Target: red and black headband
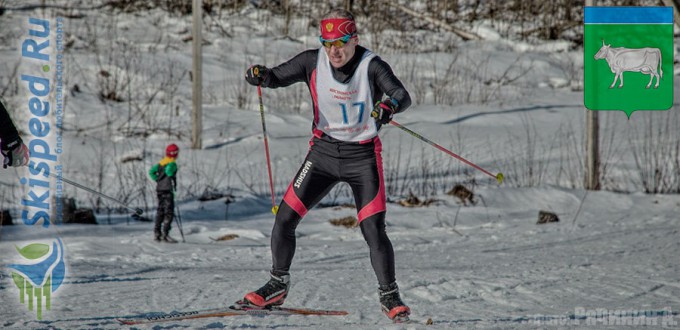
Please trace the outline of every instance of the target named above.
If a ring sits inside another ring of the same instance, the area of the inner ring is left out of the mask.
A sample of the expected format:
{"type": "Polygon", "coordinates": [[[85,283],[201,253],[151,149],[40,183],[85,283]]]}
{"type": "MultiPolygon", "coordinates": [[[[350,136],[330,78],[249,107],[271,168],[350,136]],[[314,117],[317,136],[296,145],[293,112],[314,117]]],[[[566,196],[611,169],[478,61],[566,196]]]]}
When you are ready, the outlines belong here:
{"type": "Polygon", "coordinates": [[[357,33],[356,25],[353,19],[343,18],[330,18],[321,20],[320,28],[321,32],[321,37],[327,40],[331,40],[340,38],[346,35],[351,35],[357,33]]]}

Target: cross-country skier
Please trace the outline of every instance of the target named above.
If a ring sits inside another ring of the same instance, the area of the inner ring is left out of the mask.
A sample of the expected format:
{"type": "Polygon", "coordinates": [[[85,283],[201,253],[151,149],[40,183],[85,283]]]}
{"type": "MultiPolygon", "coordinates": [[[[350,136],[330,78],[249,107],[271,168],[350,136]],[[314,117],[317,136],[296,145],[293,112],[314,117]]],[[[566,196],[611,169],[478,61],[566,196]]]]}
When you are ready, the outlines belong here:
{"type": "Polygon", "coordinates": [[[0,152],[3,157],[3,168],[7,168],[9,166],[26,166],[29,162],[29,150],[20,137],[16,128],[11,119],[2,99],[0,99],[0,152]]]}
{"type": "Polygon", "coordinates": [[[272,231],[271,246],[273,261],[270,280],[258,290],[246,294],[242,303],[263,307],[282,304],[288,293],[290,277],[289,271],[296,247],[295,231],[302,218],[314,206],[339,182],[347,182],[353,191],[361,231],[370,249],[370,259],[379,284],[379,298],[384,312],[391,319],[407,317],[411,311],[401,300],[395,277],[394,252],[385,227],[386,202],[381,152],[382,145],[377,133],[382,126],[389,123],[393,115],[405,110],[412,103],[409,94],[386,62],[369,50],[359,45],[359,38],[353,15],[346,10],[334,9],[320,20],[320,47],[302,52],[283,64],[270,68],[260,65],[254,65],[247,69],[245,78],[249,84],[270,88],[285,87],[298,82],[306,82],[311,93],[314,114],[309,152],[288,188],[280,205],[272,231]]]}
{"type": "Polygon", "coordinates": [[[166,149],[166,156],[160,162],[153,165],[149,171],[149,175],[157,184],[156,188],[158,199],[158,207],[155,222],[154,233],[156,241],[162,241],[172,243],[178,242],[168,235],[171,229],[171,225],[174,215],[174,194],[176,190],[176,176],[178,168],[176,163],[176,159],[180,150],[176,144],[169,144],[166,149]]]}

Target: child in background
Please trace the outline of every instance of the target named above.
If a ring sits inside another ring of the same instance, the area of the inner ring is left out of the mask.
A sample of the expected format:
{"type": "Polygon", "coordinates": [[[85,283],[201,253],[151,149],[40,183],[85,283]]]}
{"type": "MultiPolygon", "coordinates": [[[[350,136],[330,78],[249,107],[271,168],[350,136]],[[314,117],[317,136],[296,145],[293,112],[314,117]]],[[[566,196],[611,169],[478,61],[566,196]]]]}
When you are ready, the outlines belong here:
{"type": "Polygon", "coordinates": [[[174,215],[174,194],[176,190],[176,181],[177,169],[176,159],[180,150],[176,144],[169,144],[166,149],[166,156],[160,162],[153,165],[149,171],[149,175],[157,184],[156,188],[158,199],[158,207],[155,222],[154,233],[156,241],[161,242],[175,243],[178,242],[168,235],[171,229],[171,225],[174,215]]]}

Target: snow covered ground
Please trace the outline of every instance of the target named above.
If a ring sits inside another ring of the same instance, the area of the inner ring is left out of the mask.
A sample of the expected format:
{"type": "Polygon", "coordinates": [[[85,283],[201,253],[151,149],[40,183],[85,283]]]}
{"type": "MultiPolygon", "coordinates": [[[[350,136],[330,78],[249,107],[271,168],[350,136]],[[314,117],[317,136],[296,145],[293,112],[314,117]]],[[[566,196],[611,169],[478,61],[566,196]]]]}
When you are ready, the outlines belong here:
{"type": "MultiPolygon", "coordinates": [[[[677,217],[680,206],[677,196],[589,192],[577,220],[573,220],[584,192],[559,189],[529,189],[496,188],[477,191],[487,205],[460,207],[450,195],[437,196],[441,201],[425,208],[408,208],[389,204],[389,232],[395,248],[398,279],[406,302],[412,307],[415,320],[433,319],[433,328],[538,328],[576,325],[597,328],[626,324],[650,324],[650,328],[677,327],[680,290],[678,254],[680,244],[677,217]],[[538,209],[552,210],[561,218],[561,222],[536,225],[538,209]],[[672,313],[646,319],[616,318],[619,312],[672,313]],[[594,318],[607,310],[606,318],[594,318]],[[573,317],[590,314],[590,319],[573,317]]],[[[3,327],[16,328],[105,329],[120,328],[114,318],[149,313],[210,309],[225,306],[265,281],[270,261],[268,238],[273,219],[265,203],[255,208],[248,200],[231,204],[232,211],[244,214],[224,220],[206,220],[200,210],[223,211],[222,201],[182,203],[186,244],[159,244],[152,241],[150,223],[126,223],[120,220],[111,225],[70,225],[55,228],[65,245],[68,272],[64,285],[52,299],[52,308],[41,323],[17,301],[17,288],[5,276],[0,291],[5,307],[0,313],[3,327]],[[211,241],[229,233],[240,237],[229,241],[211,241]]],[[[331,207],[313,209],[298,229],[298,249],[292,271],[293,284],[287,305],[348,310],[349,316],[300,316],[261,318],[246,316],[163,323],[155,328],[282,328],[339,329],[414,328],[393,325],[381,314],[377,300],[376,283],[368,258],[368,250],[358,230],[332,226],[327,220],[352,215],[352,209],[331,207]]],[[[0,251],[4,257],[14,255],[14,247],[45,238],[29,227],[3,227],[0,251]]]]}
{"type": "MultiPolygon", "coordinates": [[[[646,140],[640,128],[667,123],[678,125],[677,107],[666,113],[635,113],[628,121],[622,112],[601,114],[608,190],[586,193],[582,188],[583,93],[572,87],[571,67],[582,67],[582,50],[570,50],[561,42],[533,45],[500,39],[490,26],[482,24],[477,29],[488,41],[463,43],[455,52],[416,53],[379,51],[409,88],[417,104],[394,119],[494,173],[503,171],[507,181],[501,185],[392,126],[381,131],[388,189],[388,232],[395,248],[398,284],[415,320],[433,319],[432,328],[618,328],[622,327],[680,328],[679,195],[643,194],[632,149],[646,140]],[[436,74],[453,62],[458,53],[457,68],[484,66],[473,75],[461,68],[443,84],[474,96],[474,103],[463,103],[460,95],[437,91],[436,74]],[[473,190],[477,203],[465,205],[445,192],[460,182],[473,190]],[[510,78],[523,74],[515,83],[481,90],[475,79],[499,79],[507,70],[510,78]],[[403,207],[397,203],[410,193],[437,200],[428,207],[403,207]],[[540,209],[558,214],[560,222],[536,225],[540,209]],[[434,101],[449,96],[450,104],[434,101]]],[[[69,98],[64,120],[64,176],[140,207],[153,219],[153,184],[145,178],[146,169],[159,160],[164,146],[172,141],[181,145],[179,199],[186,244],[157,244],[152,239],[152,223],[133,220],[124,215],[99,213],[97,226],[68,225],[39,228],[22,225],[1,227],[0,327],[14,329],[122,329],[115,318],[161,312],[204,310],[226,306],[266,282],[271,261],[269,238],[273,222],[255,91],[242,83],[243,70],[251,63],[277,64],[304,49],[317,46],[316,34],[302,19],[291,32],[297,41],[277,37],[278,17],[263,27],[254,23],[268,14],[255,10],[248,10],[212,24],[204,37],[211,43],[204,48],[204,150],[189,150],[190,44],[181,41],[188,33],[190,19],[152,10],[143,21],[131,13],[111,17],[87,10],[85,19],[66,20],[74,47],[68,54],[69,98]],[[34,242],[49,244],[58,237],[63,241],[66,273],[63,285],[51,296],[51,309],[43,312],[41,321],[19,301],[19,292],[6,265],[22,261],[16,250],[34,242]],[[137,93],[133,101],[123,92],[123,102],[100,102],[96,94],[109,85],[97,75],[104,69],[118,73],[137,93]],[[235,196],[228,208],[223,199],[201,202],[196,198],[207,188],[235,196]],[[131,106],[142,106],[153,95],[155,101],[126,129],[131,106]],[[176,78],[177,89],[159,86],[154,71],[176,78]],[[140,157],[142,161],[121,163],[122,157],[140,157]],[[212,240],[230,234],[239,235],[231,241],[212,240]],[[93,29],[94,21],[115,29],[93,29]]],[[[426,328],[422,325],[393,325],[379,310],[376,280],[369,262],[368,249],[358,229],[332,226],[328,221],[356,214],[354,209],[336,206],[351,202],[346,188],[339,187],[316,209],[311,210],[298,229],[298,242],[287,306],[348,310],[348,316],[232,317],[162,323],[138,328],[222,329],[227,328],[343,329],[426,328]]],[[[264,92],[278,202],[306,152],[310,133],[309,96],[303,86],[264,92]]],[[[27,16],[36,12],[9,12],[2,16],[3,43],[0,54],[11,61],[0,65],[3,76],[11,74],[27,16]]],[[[19,215],[22,169],[0,170],[3,204],[14,202],[13,215],[19,215]]],[[[67,186],[64,192],[86,207],[95,200],[89,193],[67,186]]],[[[434,47],[450,36],[429,33],[412,51],[434,47]]],[[[18,96],[8,101],[16,105],[24,101],[18,96]]],[[[170,235],[180,238],[176,225],[170,235]]],[[[20,127],[28,118],[18,117],[20,127]]]]}

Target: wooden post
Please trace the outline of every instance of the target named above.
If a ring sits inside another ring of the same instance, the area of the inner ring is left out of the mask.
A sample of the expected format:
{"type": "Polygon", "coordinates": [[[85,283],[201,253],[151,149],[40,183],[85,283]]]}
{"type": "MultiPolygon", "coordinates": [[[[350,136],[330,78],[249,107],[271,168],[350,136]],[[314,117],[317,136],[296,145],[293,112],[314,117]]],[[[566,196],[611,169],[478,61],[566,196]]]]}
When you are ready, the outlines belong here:
{"type": "Polygon", "coordinates": [[[192,32],[193,48],[193,56],[192,75],[193,79],[192,100],[192,149],[202,149],[202,32],[202,0],[193,0],[192,8],[193,16],[193,28],[192,32]]]}
{"type": "Polygon", "coordinates": [[[586,109],[587,113],[586,118],[586,158],[585,181],[584,188],[588,190],[600,190],[599,173],[600,162],[599,159],[599,125],[598,112],[596,111],[586,109]]]}
{"type": "MultiPolygon", "coordinates": [[[[586,190],[600,190],[599,171],[600,166],[599,155],[599,125],[598,112],[596,111],[586,109],[586,154],[584,186],[586,190]]],[[[594,6],[594,0],[585,0],[585,6],[594,6]]]]}

